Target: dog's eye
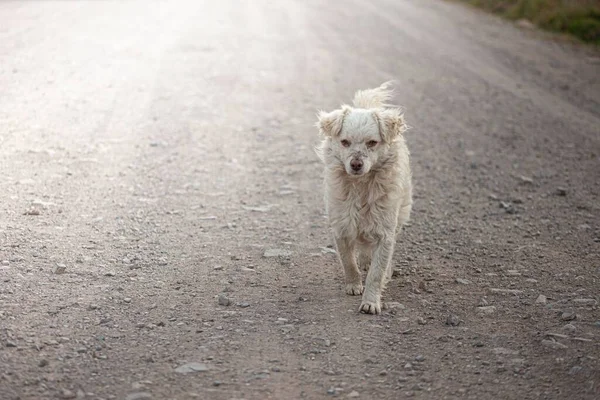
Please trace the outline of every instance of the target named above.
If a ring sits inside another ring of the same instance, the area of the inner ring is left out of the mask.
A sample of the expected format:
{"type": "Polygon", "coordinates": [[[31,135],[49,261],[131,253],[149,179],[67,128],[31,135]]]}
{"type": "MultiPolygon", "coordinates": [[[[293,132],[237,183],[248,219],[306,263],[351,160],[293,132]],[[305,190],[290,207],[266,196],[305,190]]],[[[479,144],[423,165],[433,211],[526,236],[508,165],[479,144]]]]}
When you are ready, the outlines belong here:
{"type": "Polygon", "coordinates": [[[346,141],[345,139],[341,141],[342,146],[347,147],[349,147],[351,143],[347,140],[346,141]]]}
{"type": "Polygon", "coordinates": [[[366,143],[366,144],[368,148],[371,148],[377,145],[378,143],[378,142],[374,140],[371,140],[366,143]]]}

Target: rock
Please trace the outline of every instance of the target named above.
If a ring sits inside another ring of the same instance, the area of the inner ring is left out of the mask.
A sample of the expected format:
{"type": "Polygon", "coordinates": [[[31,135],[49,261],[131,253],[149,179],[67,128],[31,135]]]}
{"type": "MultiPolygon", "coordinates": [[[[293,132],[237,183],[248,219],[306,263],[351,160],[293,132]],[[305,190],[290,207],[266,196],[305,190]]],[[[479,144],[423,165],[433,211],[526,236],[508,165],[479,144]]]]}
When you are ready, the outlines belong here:
{"type": "Polygon", "coordinates": [[[116,275],[115,272],[111,271],[108,271],[103,275],[109,277],[114,277],[116,275]]]}
{"type": "Polygon", "coordinates": [[[531,283],[538,283],[538,280],[532,278],[528,278],[524,280],[526,281],[524,282],[531,283]]]}
{"type": "Polygon", "coordinates": [[[404,369],[412,369],[413,366],[412,365],[410,362],[408,362],[404,365],[404,369]]]}
{"type": "Polygon", "coordinates": [[[556,195],[561,196],[566,196],[567,194],[567,190],[565,188],[559,187],[556,190],[556,195]]]}
{"type": "Polygon", "coordinates": [[[480,307],[488,306],[488,303],[486,299],[485,298],[481,298],[481,299],[478,305],[480,307]]]}
{"type": "Polygon", "coordinates": [[[49,364],[48,360],[44,359],[42,359],[38,362],[38,366],[40,367],[44,367],[48,365],[49,364]]]}
{"type": "Polygon", "coordinates": [[[66,265],[64,264],[59,263],[54,267],[52,272],[57,275],[60,274],[64,274],[66,271],[66,265]]]}
{"type": "Polygon", "coordinates": [[[402,304],[398,302],[388,302],[386,304],[389,309],[405,309],[405,306],[402,304]]]}
{"type": "Polygon", "coordinates": [[[25,211],[23,215],[34,216],[39,216],[41,213],[39,209],[33,206],[32,207],[25,211]]]}
{"type": "Polygon", "coordinates": [[[335,388],[332,387],[328,389],[327,392],[328,395],[335,395],[336,393],[336,392],[335,388]]]}
{"type": "Polygon", "coordinates": [[[568,347],[565,345],[559,342],[552,340],[542,340],[541,344],[546,347],[557,350],[567,349],[568,347]]]}
{"type": "Polygon", "coordinates": [[[347,397],[350,398],[356,398],[360,397],[359,391],[358,393],[356,390],[354,390],[348,394],[347,397]]]}
{"type": "Polygon", "coordinates": [[[570,369],[569,374],[570,375],[574,375],[578,373],[583,370],[583,367],[579,366],[574,366],[570,369]]]}
{"type": "Polygon", "coordinates": [[[263,257],[267,258],[284,257],[289,257],[292,255],[292,251],[283,249],[279,249],[273,248],[275,249],[268,249],[264,252],[263,257]]]}
{"type": "Polygon", "coordinates": [[[241,302],[243,303],[238,303],[237,306],[242,308],[246,308],[250,306],[250,304],[246,302],[241,302]]]}
{"type": "Polygon", "coordinates": [[[134,400],[151,399],[152,397],[151,393],[147,392],[137,392],[129,394],[125,398],[125,400],[134,400]]]}
{"type": "Polygon", "coordinates": [[[231,305],[231,300],[223,294],[219,294],[218,297],[218,304],[222,306],[227,306],[231,305]]]}
{"type": "Polygon", "coordinates": [[[175,369],[175,372],[185,374],[189,373],[204,372],[208,371],[208,368],[205,363],[191,362],[180,366],[175,369]]]}
{"type": "Polygon", "coordinates": [[[10,347],[15,348],[17,347],[17,344],[14,342],[9,340],[7,341],[6,342],[6,347],[10,347]]]}
{"type": "Polygon", "coordinates": [[[501,347],[497,347],[492,349],[492,352],[497,355],[518,355],[519,353],[519,351],[509,349],[501,347]]]}
{"type": "Polygon", "coordinates": [[[566,311],[562,313],[561,318],[564,321],[568,321],[575,320],[577,317],[576,313],[571,311],[566,311]]]}
{"type": "Polygon", "coordinates": [[[490,288],[489,291],[493,294],[519,294],[523,293],[523,290],[514,289],[494,288],[490,288]]]}
{"type": "Polygon", "coordinates": [[[223,266],[221,265],[217,265],[213,267],[213,270],[217,271],[219,270],[223,270],[223,266]]]}
{"type": "Polygon", "coordinates": [[[417,319],[417,323],[420,325],[425,325],[427,324],[426,320],[422,317],[418,317],[417,319]]]}
{"type": "Polygon", "coordinates": [[[426,358],[422,355],[418,355],[415,357],[415,361],[419,362],[423,362],[425,359],[426,358]]]}
{"type": "Polygon", "coordinates": [[[502,201],[498,204],[500,204],[500,208],[504,209],[506,213],[510,214],[514,214],[516,211],[514,207],[511,203],[502,201]]]}
{"type": "Polygon", "coordinates": [[[337,251],[335,249],[327,247],[322,247],[321,250],[322,253],[325,254],[337,254],[337,251]]]}
{"type": "Polygon", "coordinates": [[[76,398],[76,393],[73,392],[67,389],[64,389],[60,392],[59,397],[62,399],[72,399],[76,398]]]}
{"type": "Polygon", "coordinates": [[[572,324],[568,323],[570,324],[566,324],[562,329],[566,331],[571,333],[576,331],[576,326],[572,324]]]}
{"type": "Polygon", "coordinates": [[[9,261],[7,260],[3,260],[1,263],[2,266],[9,266],[9,261]]]}
{"type": "Polygon", "coordinates": [[[456,278],[455,281],[457,283],[465,285],[471,284],[472,283],[468,280],[460,278],[456,278]]]}
{"type": "Polygon", "coordinates": [[[132,299],[128,297],[126,297],[122,300],[126,303],[131,303],[132,299]]]}
{"type": "Polygon", "coordinates": [[[496,307],[494,306],[483,306],[481,307],[477,307],[477,311],[480,313],[487,314],[492,314],[496,311],[496,307]]]}
{"type": "Polygon", "coordinates": [[[578,298],[571,300],[575,303],[581,305],[588,305],[593,306],[597,304],[598,303],[597,300],[596,300],[592,298],[578,298]]]}
{"type": "Polygon", "coordinates": [[[446,320],[446,325],[452,326],[456,326],[460,325],[461,321],[458,316],[454,314],[449,314],[446,320]]]}
{"type": "Polygon", "coordinates": [[[520,176],[519,178],[521,182],[521,183],[526,184],[533,184],[533,179],[529,177],[524,176],[520,176]]]}
{"type": "Polygon", "coordinates": [[[547,303],[547,299],[545,295],[540,294],[536,299],[535,302],[537,304],[545,304],[547,303]]]}

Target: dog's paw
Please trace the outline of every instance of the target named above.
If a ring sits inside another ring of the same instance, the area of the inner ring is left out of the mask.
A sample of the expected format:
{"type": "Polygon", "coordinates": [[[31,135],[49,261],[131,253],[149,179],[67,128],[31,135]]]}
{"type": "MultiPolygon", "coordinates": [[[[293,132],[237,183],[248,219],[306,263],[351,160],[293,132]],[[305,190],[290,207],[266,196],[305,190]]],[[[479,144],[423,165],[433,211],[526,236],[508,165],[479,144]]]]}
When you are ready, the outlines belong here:
{"type": "Polygon", "coordinates": [[[360,295],[363,293],[364,289],[363,285],[359,282],[360,283],[350,284],[346,284],[346,294],[356,296],[356,295],[360,295]]]}
{"type": "Polygon", "coordinates": [[[380,302],[373,302],[365,301],[363,300],[360,306],[359,311],[359,312],[367,314],[374,314],[372,315],[380,314],[382,309],[381,304],[380,302]]]}

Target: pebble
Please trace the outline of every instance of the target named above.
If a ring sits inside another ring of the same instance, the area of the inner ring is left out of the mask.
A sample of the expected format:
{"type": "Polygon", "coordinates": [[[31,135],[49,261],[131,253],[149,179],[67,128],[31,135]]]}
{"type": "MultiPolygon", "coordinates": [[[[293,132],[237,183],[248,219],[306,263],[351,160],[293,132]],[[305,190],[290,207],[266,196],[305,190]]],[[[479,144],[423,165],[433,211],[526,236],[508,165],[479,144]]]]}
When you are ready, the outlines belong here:
{"type": "Polygon", "coordinates": [[[591,298],[578,298],[571,300],[575,303],[582,305],[590,305],[592,306],[597,304],[597,302],[595,299],[591,298]]]}
{"type": "Polygon", "coordinates": [[[582,371],[583,367],[579,366],[574,366],[570,369],[569,374],[572,375],[576,374],[581,371],[582,371]]]}
{"type": "Polygon", "coordinates": [[[191,362],[180,366],[175,369],[175,372],[185,374],[189,373],[202,372],[208,371],[208,368],[205,363],[191,362]]]}
{"type": "Polygon", "coordinates": [[[389,309],[405,309],[405,306],[402,304],[398,302],[388,302],[386,304],[389,309]]]}
{"type": "Polygon", "coordinates": [[[576,326],[570,323],[563,326],[563,330],[570,332],[572,332],[576,331],[576,326]]]}
{"type": "Polygon", "coordinates": [[[544,295],[540,294],[537,298],[535,302],[537,304],[546,304],[547,302],[547,297],[544,295]]]}
{"type": "Polygon", "coordinates": [[[575,320],[577,317],[576,313],[575,313],[571,311],[566,311],[562,313],[561,318],[564,321],[568,321],[575,320]]]}
{"type": "Polygon", "coordinates": [[[14,342],[9,340],[9,341],[6,342],[6,347],[17,347],[17,344],[14,342]]]}
{"type": "Polygon", "coordinates": [[[533,184],[533,179],[529,177],[524,176],[520,176],[520,179],[522,183],[527,184],[533,184]]]}
{"type": "Polygon", "coordinates": [[[495,306],[484,306],[482,307],[477,307],[477,311],[480,313],[487,314],[492,314],[497,311],[495,306]]]}
{"type": "Polygon", "coordinates": [[[104,276],[110,277],[114,277],[116,275],[115,272],[109,271],[105,273],[104,276]]]}
{"type": "Polygon", "coordinates": [[[40,367],[44,367],[48,365],[49,364],[48,360],[44,359],[42,359],[38,362],[38,366],[40,367]]]}
{"type": "Polygon", "coordinates": [[[336,392],[335,388],[332,387],[328,389],[327,392],[328,395],[335,395],[336,393],[336,392]]]}
{"type": "Polygon", "coordinates": [[[126,303],[130,303],[132,300],[131,298],[127,297],[122,300],[126,303]]]}
{"type": "Polygon", "coordinates": [[[523,293],[523,290],[513,289],[495,288],[491,288],[490,291],[493,294],[519,294],[523,293]]]}
{"type": "Polygon", "coordinates": [[[425,325],[427,324],[426,320],[422,317],[418,317],[417,319],[417,323],[420,325],[425,325]]]}
{"type": "Polygon", "coordinates": [[[404,365],[404,369],[412,369],[412,364],[409,362],[408,362],[404,365]]]}
{"type": "Polygon", "coordinates": [[[472,283],[468,280],[460,278],[456,278],[455,281],[457,283],[465,285],[471,284],[472,283]]]}
{"type": "Polygon", "coordinates": [[[57,275],[60,274],[64,274],[66,271],[66,266],[65,264],[61,264],[59,263],[54,267],[52,272],[57,275]]]}
{"type": "Polygon", "coordinates": [[[152,397],[151,393],[147,392],[137,392],[129,394],[125,398],[125,400],[134,400],[151,399],[152,397]]]}
{"type": "Polygon", "coordinates": [[[218,304],[224,306],[228,306],[231,304],[231,300],[223,294],[219,294],[218,299],[218,304]]]}
{"type": "Polygon", "coordinates": [[[61,399],[72,399],[76,398],[76,393],[73,392],[67,389],[63,389],[59,395],[61,399]]]}
{"type": "Polygon", "coordinates": [[[9,266],[9,261],[7,260],[3,260],[1,263],[2,266],[9,266]]]}
{"type": "Polygon", "coordinates": [[[356,398],[360,397],[359,391],[358,393],[356,390],[353,390],[353,391],[349,393],[347,397],[350,398],[356,398]]]}
{"type": "Polygon", "coordinates": [[[556,195],[561,196],[565,196],[567,195],[567,191],[566,189],[561,187],[557,187],[556,191],[556,195]]]}
{"type": "Polygon", "coordinates": [[[552,340],[542,340],[541,344],[546,347],[557,350],[567,349],[568,347],[565,345],[559,342],[552,340]]]}
{"type": "Polygon", "coordinates": [[[267,258],[284,257],[289,257],[292,255],[292,251],[283,249],[268,249],[264,252],[263,257],[267,258]]]}
{"type": "Polygon", "coordinates": [[[418,355],[415,357],[415,361],[422,362],[426,359],[425,358],[423,355],[418,355]]]}
{"type": "Polygon", "coordinates": [[[223,270],[223,266],[221,265],[217,265],[212,268],[215,270],[223,270]]]}
{"type": "Polygon", "coordinates": [[[479,307],[488,306],[488,303],[486,299],[485,298],[481,298],[481,299],[478,305],[479,307]]]}
{"type": "Polygon", "coordinates": [[[446,325],[453,326],[458,326],[461,322],[461,321],[458,316],[454,314],[449,314],[446,320],[446,325]]]}
{"type": "Polygon", "coordinates": [[[238,303],[237,305],[242,308],[246,308],[250,306],[250,304],[246,302],[241,302],[243,303],[238,303]]]}

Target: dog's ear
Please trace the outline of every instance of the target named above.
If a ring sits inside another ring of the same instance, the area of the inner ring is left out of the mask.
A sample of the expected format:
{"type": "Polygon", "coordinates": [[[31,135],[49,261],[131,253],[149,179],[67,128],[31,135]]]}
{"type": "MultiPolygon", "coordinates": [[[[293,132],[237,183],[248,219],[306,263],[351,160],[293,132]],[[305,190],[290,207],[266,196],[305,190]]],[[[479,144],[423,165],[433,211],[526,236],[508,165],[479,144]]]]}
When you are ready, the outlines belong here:
{"type": "Polygon", "coordinates": [[[339,135],[341,131],[344,119],[346,115],[350,108],[345,106],[340,109],[330,112],[319,112],[317,126],[321,135],[325,136],[334,137],[339,135]]]}
{"type": "Polygon", "coordinates": [[[378,123],[381,136],[384,142],[390,143],[407,130],[407,127],[400,109],[387,109],[383,110],[373,110],[374,116],[378,123]]]}

